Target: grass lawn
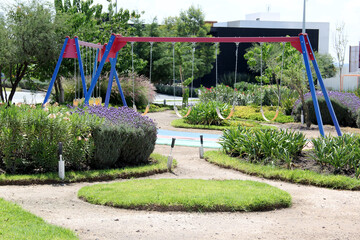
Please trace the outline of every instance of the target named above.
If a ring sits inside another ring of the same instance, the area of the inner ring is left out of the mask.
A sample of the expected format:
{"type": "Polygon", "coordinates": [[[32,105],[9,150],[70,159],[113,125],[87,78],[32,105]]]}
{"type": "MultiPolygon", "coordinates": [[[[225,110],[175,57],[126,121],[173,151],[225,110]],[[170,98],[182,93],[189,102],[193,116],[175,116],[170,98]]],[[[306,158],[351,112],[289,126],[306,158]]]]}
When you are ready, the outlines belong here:
{"type": "Polygon", "coordinates": [[[291,196],[286,192],[270,185],[263,183],[251,181],[231,180],[222,180],[178,179],[144,179],[140,180],[132,180],[108,184],[100,184],[84,187],[78,191],[78,197],[94,204],[104,205],[122,208],[142,210],[178,211],[260,211],[277,209],[291,206],[291,196]]]}
{"type": "MultiPolygon", "coordinates": [[[[119,169],[96,170],[76,172],[75,171],[67,172],[64,181],[63,181],[58,177],[58,173],[50,173],[26,175],[22,175],[0,174],[0,185],[20,185],[39,184],[62,183],[68,183],[90,181],[102,181],[111,180],[119,178],[127,178],[147,176],[149,175],[166,172],[167,170],[167,157],[159,154],[153,153],[151,155],[152,163],[147,165],[143,165],[134,167],[127,167],[119,169]]],[[[177,166],[176,165],[176,161],[173,161],[173,167],[177,166]]]]}
{"type": "Polygon", "coordinates": [[[269,179],[275,179],[290,182],[308,185],[311,185],[336,189],[351,190],[360,190],[360,180],[345,176],[339,175],[325,175],[314,172],[313,171],[296,169],[294,170],[290,170],[278,167],[267,165],[254,164],[250,163],[238,158],[231,157],[220,151],[207,151],[204,155],[206,160],[211,163],[215,164],[222,167],[234,169],[244,173],[269,179]]]}
{"type": "Polygon", "coordinates": [[[277,127],[262,125],[256,121],[250,120],[232,120],[228,121],[228,125],[224,126],[206,125],[200,125],[190,124],[185,122],[185,119],[181,118],[183,119],[176,119],[171,122],[171,126],[179,128],[187,128],[202,129],[219,130],[223,130],[240,125],[245,127],[263,129],[270,129],[275,128],[277,127]]]}
{"type": "Polygon", "coordinates": [[[46,239],[57,240],[78,239],[75,233],[70,230],[55,226],[47,223],[42,219],[24,210],[20,206],[6,201],[0,198],[0,239],[7,239],[12,240],[19,239],[33,240],[46,239]]]}

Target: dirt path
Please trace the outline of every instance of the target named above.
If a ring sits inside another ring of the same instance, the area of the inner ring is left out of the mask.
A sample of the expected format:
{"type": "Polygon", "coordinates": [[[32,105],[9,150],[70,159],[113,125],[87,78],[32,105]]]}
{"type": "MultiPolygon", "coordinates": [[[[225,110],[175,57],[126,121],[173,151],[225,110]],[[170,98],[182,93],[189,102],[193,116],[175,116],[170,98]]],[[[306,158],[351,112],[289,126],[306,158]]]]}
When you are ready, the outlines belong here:
{"type": "MultiPolygon", "coordinates": [[[[81,239],[359,239],[360,229],[360,192],[340,191],[266,180],[248,176],[232,170],[223,169],[199,159],[197,148],[176,146],[173,153],[178,162],[178,166],[175,170],[175,174],[169,173],[151,176],[150,178],[190,178],[213,179],[237,179],[263,181],[287,191],[293,196],[293,204],[291,208],[268,212],[248,213],[200,213],[135,211],[92,205],[77,199],[77,191],[90,183],[71,184],[64,186],[55,185],[25,186],[0,186],[0,197],[18,203],[26,209],[39,216],[51,223],[69,228],[77,232],[81,239]]],[[[164,154],[169,153],[169,146],[163,146],[157,145],[155,151],[164,154]]],[[[159,119],[171,113],[148,115],[152,117],[160,116],[157,120],[161,127],[166,128],[159,119]]]]}

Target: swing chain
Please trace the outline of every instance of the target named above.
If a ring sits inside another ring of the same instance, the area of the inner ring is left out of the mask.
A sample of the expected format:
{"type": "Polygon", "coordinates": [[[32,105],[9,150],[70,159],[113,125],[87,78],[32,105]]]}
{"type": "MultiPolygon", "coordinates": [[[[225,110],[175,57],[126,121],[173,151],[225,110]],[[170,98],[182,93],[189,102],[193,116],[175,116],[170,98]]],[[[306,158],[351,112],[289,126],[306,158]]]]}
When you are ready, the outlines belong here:
{"type": "Polygon", "coordinates": [[[134,42],[131,42],[131,50],[132,66],[132,72],[133,88],[133,107],[135,104],[135,85],[134,70],[134,55],[133,57],[134,53],[133,50],[134,46],[134,42]]]}
{"type": "Polygon", "coordinates": [[[193,94],[193,89],[194,73],[194,59],[196,43],[194,41],[192,44],[192,77],[191,86],[190,93],[191,91],[191,96],[190,96],[192,100],[193,94]]]}
{"type": "Polygon", "coordinates": [[[238,54],[239,42],[234,43],[236,44],[236,48],[235,55],[236,59],[235,64],[235,72],[234,76],[235,74],[234,78],[235,76],[234,82],[234,86],[233,101],[233,107],[237,101],[236,100],[236,94],[235,87],[237,80],[237,74],[238,58],[238,54]]]}

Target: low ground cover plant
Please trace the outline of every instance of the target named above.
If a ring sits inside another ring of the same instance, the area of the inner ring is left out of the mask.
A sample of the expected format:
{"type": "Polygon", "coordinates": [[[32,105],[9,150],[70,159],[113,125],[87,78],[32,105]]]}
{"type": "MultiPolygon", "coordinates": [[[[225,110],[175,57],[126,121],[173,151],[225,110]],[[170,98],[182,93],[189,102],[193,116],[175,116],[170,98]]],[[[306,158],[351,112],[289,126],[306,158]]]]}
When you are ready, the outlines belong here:
{"type": "Polygon", "coordinates": [[[6,107],[0,107],[0,168],[9,173],[40,173],[57,171],[58,158],[57,151],[59,142],[63,142],[64,148],[63,156],[66,161],[66,169],[71,170],[82,170],[117,167],[147,163],[150,155],[154,148],[156,139],[156,127],[154,122],[129,108],[106,108],[99,106],[94,106],[83,108],[71,109],[54,106],[48,106],[44,108],[26,105],[6,107]]]}
{"type": "Polygon", "coordinates": [[[251,162],[266,164],[279,165],[286,163],[286,165],[290,168],[292,162],[301,152],[306,142],[305,136],[304,134],[287,130],[267,129],[252,129],[239,126],[239,127],[226,130],[224,132],[220,142],[225,152],[231,156],[235,156],[247,159],[251,162]]]}
{"type": "Polygon", "coordinates": [[[187,128],[202,129],[223,130],[234,127],[242,126],[250,128],[263,129],[276,129],[276,127],[275,126],[263,125],[256,121],[248,120],[234,119],[236,120],[226,121],[229,122],[225,125],[218,126],[216,125],[210,125],[190,124],[184,121],[187,119],[182,118],[180,119],[176,119],[171,122],[171,126],[179,128],[187,128]]]}
{"type": "Polygon", "coordinates": [[[313,159],[317,161],[323,167],[331,167],[332,172],[336,174],[341,174],[351,175],[353,174],[356,178],[360,178],[360,137],[357,135],[349,134],[345,134],[342,136],[335,137],[329,136],[325,138],[311,139],[314,146],[314,154],[312,155],[313,159]]]}
{"type": "Polygon", "coordinates": [[[24,210],[19,206],[15,204],[6,201],[0,198],[0,239],[21,239],[34,240],[43,239],[66,240],[70,239],[73,240],[78,239],[75,233],[70,230],[55,226],[47,223],[42,219],[24,210]]]}
{"type": "Polygon", "coordinates": [[[100,184],[84,187],[77,192],[79,197],[91,203],[116,207],[136,209],[168,211],[255,211],[271,210],[291,206],[291,196],[286,192],[270,185],[263,183],[251,181],[229,180],[221,180],[179,179],[144,179],[140,180],[133,180],[108,184],[100,184]]]}
{"type": "MultiPolygon", "coordinates": [[[[264,122],[265,121],[260,111],[260,107],[258,106],[250,105],[252,106],[236,106],[235,109],[234,117],[236,117],[242,119],[246,119],[260,121],[264,122]]],[[[274,122],[285,123],[294,122],[294,118],[291,116],[285,115],[282,110],[281,108],[279,113],[278,116],[274,121],[274,122]]],[[[269,119],[272,119],[276,114],[276,107],[274,106],[263,106],[264,115],[269,119]]]]}

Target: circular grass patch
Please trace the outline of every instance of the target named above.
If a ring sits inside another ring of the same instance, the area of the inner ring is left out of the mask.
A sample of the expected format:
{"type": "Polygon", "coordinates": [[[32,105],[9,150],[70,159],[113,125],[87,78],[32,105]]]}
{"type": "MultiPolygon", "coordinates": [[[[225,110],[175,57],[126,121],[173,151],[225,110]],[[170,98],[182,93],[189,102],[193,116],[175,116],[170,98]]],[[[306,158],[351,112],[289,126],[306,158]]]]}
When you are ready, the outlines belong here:
{"type": "Polygon", "coordinates": [[[167,211],[259,211],[272,210],[291,206],[291,197],[289,193],[267,184],[253,181],[229,180],[211,180],[189,179],[143,179],[141,180],[133,180],[108,184],[98,184],[81,188],[78,193],[79,198],[94,204],[104,205],[129,209],[167,211]]]}

